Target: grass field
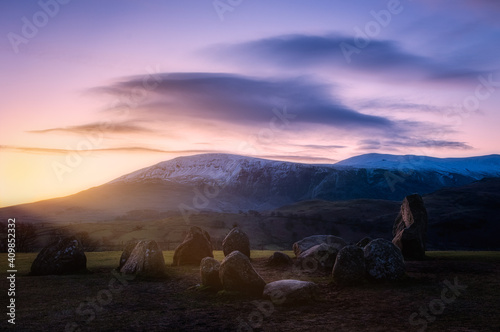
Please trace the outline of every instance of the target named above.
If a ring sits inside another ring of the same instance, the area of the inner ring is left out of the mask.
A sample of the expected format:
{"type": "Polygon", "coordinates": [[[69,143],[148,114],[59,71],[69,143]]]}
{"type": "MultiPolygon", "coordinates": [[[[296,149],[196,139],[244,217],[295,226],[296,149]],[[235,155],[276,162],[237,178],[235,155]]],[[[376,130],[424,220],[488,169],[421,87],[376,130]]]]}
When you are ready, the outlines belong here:
{"type": "MultiPolygon", "coordinates": [[[[103,252],[90,252],[86,253],[87,261],[87,268],[91,271],[94,269],[112,269],[117,267],[122,253],[121,251],[105,251],[103,252]]],[[[31,265],[38,253],[16,253],[16,268],[19,275],[25,275],[29,273],[31,265]]],[[[251,258],[267,258],[275,251],[263,250],[251,250],[251,258]]],[[[163,255],[167,266],[172,264],[173,260],[174,250],[163,251],[163,255]]],[[[223,251],[213,251],[214,258],[220,261],[224,258],[223,251]]],[[[7,253],[0,253],[0,257],[4,267],[7,266],[7,253]]],[[[291,257],[294,257],[293,251],[282,251],[291,257]]],[[[1,272],[6,274],[5,269],[1,272]]]]}
{"type": "MultiPolygon", "coordinates": [[[[389,284],[369,284],[353,287],[340,287],[332,283],[329,272],[301,273],[289,268],[271,268],[264,263],[273,251],[252,251],[252,264],[266,282],[282,279],[294,279],[314,281],[320,286],[321,299],[312,304],[287,307],[273,307],[267,311],[257,310],[266,301],[258,298],[217,294],[199,290],[195,287],[200,281],[197,266],[169,267],[169,278],[157,280],[138,279],[125,281],[120,291],[106,298],[111,283],[120,284],[113,270],[118,264],[121,252],[87,252],[87,267],[94,273],[81,275],[49,276],[33,277],[28,275],[35,253],[16,255],[16,327],[12,331],[218,331],[236,331],[243,326],[253,326],[255,331],[494,331],[500,330],[498,307],[500,295],[500,252],[428,252],[428,260],[420,262],[406,262],[408,278],[401,282],[389,284]],[[437,306],[447,283],[457,283],[463,287],[452,300],[442,307],[437,306]],[[420,314],[421,310],[426,310],[429,320],[420,314]],[[251,321],[252,317],[260,318],[258,322],[251,321]]],[[[172,263],[173,251],[163,251],[167,266],[172,263]]],[[[5,268],[2,272],[1,290],[8,290],[5,268]]],[[[5,318],[0,324],[0,330],[9,330],[5,318]]],[[[219,260],[223,259],[222,251],[214,251],[214,257],[219,260]]],[[[2,291],[2,303],[8,303],[7,292],[2,291]]],[[[7,254],[0,254],[2,261],[7,267],[7,254]]],[[[287,251],[288,256],[294,257],[293,252],[287,251]]]]}

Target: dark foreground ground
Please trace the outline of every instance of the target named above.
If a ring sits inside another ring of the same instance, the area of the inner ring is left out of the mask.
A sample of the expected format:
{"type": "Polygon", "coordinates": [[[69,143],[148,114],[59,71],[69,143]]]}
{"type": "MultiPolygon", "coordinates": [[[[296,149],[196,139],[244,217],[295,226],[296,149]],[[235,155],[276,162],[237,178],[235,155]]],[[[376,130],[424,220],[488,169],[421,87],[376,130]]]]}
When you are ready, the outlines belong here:
{"type": "MultiPolygon", "coordinates": [[[[500,253],[464,253],[432,252],[426,262],[407,262],[408,279],[398,283],[340,287],[331,283],[327,272],[304,273],[291,268],[279,269],[267,267],[264,258],[254,258],[253,265],[267,282],[290,278],[315,281],[321,287],[321,299],[315,302],[288,307],[276,307],[263,299],[237,296],[233,294],[215,294],[195,287],[199,282],[198,269],[194,267],[170,268],[169,278],[161,280],[121,280],[111,272],[120,253],[89,253],[89,267],[94,273],[85,275],[30,277],[25,274],[34,255],[18,256],[18,263],[22,265],[16,279],[16,326],[7,323],[8,316],[3,314],[0,330],[25,331],[265,331],[492,331],[500,331],[500,253]]],[[[2,273],[2,303],[8,303],[5,273],[2,273]]],[[[260,253],[255,256],[267,256],[271,253],[260,253]]]]}

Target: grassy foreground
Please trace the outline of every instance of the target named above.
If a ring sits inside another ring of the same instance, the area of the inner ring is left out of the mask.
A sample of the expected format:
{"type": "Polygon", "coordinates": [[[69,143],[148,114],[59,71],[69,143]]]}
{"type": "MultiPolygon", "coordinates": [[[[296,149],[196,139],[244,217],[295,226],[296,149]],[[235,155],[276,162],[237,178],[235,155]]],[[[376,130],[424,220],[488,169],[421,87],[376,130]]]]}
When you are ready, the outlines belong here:
{"type": "MultiPolygon", "coordinates": [[[[105,251],[103,252],[89,252],[85,253],[87,258],[87,268],[92,271],[94,269],[112,269],[117,267],[122,253],[121,251],[105,251]]],[[[31,265],[38,253],[16,253],[16,268],[19,275],[27,275],[30,271],[31,265]]],[[[251,250],[251,257],[256,259],[259,258],[266,258],[272,255],[274,251],[268,250],[251,250]]],[[[168,251],[163,251],[163,255],[167,266],[172,265],[174,252],[172,249],[168,251]]],[[[7,253],[0,253],[0,256],[3,268],[0,272],[6,274],[7,266],[7,253]]],[[[222,262],[224,256],[222,251],[213,251],[214,258],[222,262]]],[[[293,251],[283,251],[291,257],[295,257],[293,251]]]]}
{"type": "MultiPolygon", "coordinates": [[[[168,267],[169,278],[157,280],[130,279],[122,280],[112,271],[118,264],[121,251],[87,252],[87,266],[92,274],[36,277],[27,275],[36,253],[16,254],[16,326],[9,325],[5,317],[0,323],[0,331],[233,331],[445,331],[500,331],[500,318],[498,314],[498,300],[500,296],[500,252],[435,251],[427,253],[428,259],[421,262],[406,262],[408,278],[400,282],[384,284],[367,284],[350,287],[340,287],[332,283],[330,272],[303,273],[292,268],[273,268],[266,265],[266,260],[274,251],[251,251],[253,266],[266,282],[284,279],[296,279],[316,282],[320,288],[321,298],[312,303],[286,307],[274,306],[262,298],[217,294],[196,289],[200,281],[198,266],[168,267]],[[447,285],[460,285],[457,289],[447,291],[447,285]],[[444,293],[446,302],[441,301],[444,293]]],[[[3,265],[0,287],[2,303],[8,304],[7,291],[9,285],[6,278],[7,254],[0,254],[3,265]]],[[[171,265],[174,251],[163,251],[165,263],[171,265]]],[[[222,251],[214,251],[214,257],[219,260],[223,259],[222,251]]],[[[287,251],[288,256],[294,257],[293,252],[287,251]]]]}
{"type": "MultiPolygon", "coordinates": [[[[426,254],[430,259],[464,261],[487,262],[500,262],[500,251],[428,251],[426,254]]],[[[87,259],[87,266],[89,270],[98,269],[115,268],[118,264],[122,251],[106,251],[104,252],[90,252],[86,253],[87,259]]],[[[32,263],[36,257],[38,253],[18,253],[16,256],[16,267],[19,274],[28,274],[32,263]]],[[[274,251],[270,250],[251,250],[251,258],[266,258],[272,255],[274,251]]],[[[168,251],[163,251],[163,255],[167,266],[172,264],[174,252],[172,249],[168,251]]],[[[222,262],[224,256],[222,251],[214,251],[214,258],[222,262]]],[[[7,253],[0,253],[0,257],[4,267],[7,267],[7,253]]],[[[291,257],[295,257],[293,251],[282,251],[291,257]]],[[[7,274],[4,268],[1,273],[7,274]]]]}

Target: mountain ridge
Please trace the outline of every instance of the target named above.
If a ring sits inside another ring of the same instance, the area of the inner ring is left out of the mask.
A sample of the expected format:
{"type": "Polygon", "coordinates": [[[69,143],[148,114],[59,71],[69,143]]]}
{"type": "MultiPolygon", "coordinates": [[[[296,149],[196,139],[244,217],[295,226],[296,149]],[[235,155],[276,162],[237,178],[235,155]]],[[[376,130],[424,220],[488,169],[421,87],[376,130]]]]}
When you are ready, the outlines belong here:
{"type": "Polygon", "coordinates": [[[394,170],[406,170],[410,169],[415,170],[435,170],[455,172],[463,174],[492,175],[500,175],[500,155],[496,154],[461,158],[440,158],[424,156],[410,155],[396,155],[371,153],[352,157],[338,162],[334,165],[355,167],[360,168],[380,168],[394,170]]]}
{"type": "MultiPolygon", "coordinates": [[[[496,168],[496,163],[500,164],[500,155],[485,156],[486,164],[484,171],[478,172],[482,166],[477,165],[478,156],[472,159],[476,167],[473,172],[467,169],[446,169],[431,162],[433,168],[420,168],[407,173],[397,168],[362,168],[351,165],[329,165],[286,162],[226,154],[204,154],[167,160],[122,176],[100,186],[91,188],[70,196],[8,207],[0,209],[0,215],[20,215],[29,220],[42,220],[54,222],[65,222],[100,221],[121,218],[131,211],[148,210],[163,213],[179,213],[181,205],[195,211],[236,212],[254,210],[263,211],[305,200],[316,199],[331,201],[359,199],[380,199],[400,201],[407,195],[414,193],[427,194],[445,187],[457,187],[465,185],[484,177],[500,177],[500,167],[496,168]]],[[[364,155],[364,163],[371,158],[373,164],[389,155],[364,155]]],[[[467,164],[471,159],[459,158],[467,164]]]]}
{"type": "Polygon", "coordinates": [[[273,160],[230,154],[215,153],[213,154],[201,154],[176,158],[158,163],[119,177],[108,183],[114,183],[122,181],[134,181],[147,178],[161,179],[182,178],[182,176],[204,175],[208,178],[216,180],[228,180],[223,175],[234,177],[234,170],[240,170],[240,164],[252,164],[256,166],[269,166],[312,167],[320,169],[340,169],[344,170],[349,168],[364,169],[411,170],[445,171],[465,175],[474,175],[479,178],[489,176],[500,176],[500,154],[460,158],[441,158],[412,155],[397,155],[370,153],[349,158],[333,164],[312,164],[273,160]],[[195,166],[199,166],[199,173],[193,174],[192,170],[196,170],[195,166]],[[216,169],[223,170],[223,174],[216,174],[216,169]],[[206,167],[213,167],[210,173],[206,167]]]}

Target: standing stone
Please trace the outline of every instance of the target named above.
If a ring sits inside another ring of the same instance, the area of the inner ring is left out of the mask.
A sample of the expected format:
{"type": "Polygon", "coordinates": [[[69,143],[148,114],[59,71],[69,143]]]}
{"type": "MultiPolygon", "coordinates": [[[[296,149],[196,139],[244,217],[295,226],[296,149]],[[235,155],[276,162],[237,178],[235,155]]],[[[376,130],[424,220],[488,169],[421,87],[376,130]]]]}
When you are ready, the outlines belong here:
{"type": "Polygon", "coordinates": [[[200,271],[201,281],[202,285],[210,287],[216,290],[221,290],[222,286],[219,276],[220,265],[219,261],[218,261],[211,257],[206,257],[201,260],[200,267],[200,271]]]}
{"type": "Polygon", "coordinates": [[[325,243],[321,243],[310,248],[303,252],[298,256],[298,260],[301,262],[302,266],[307,266],[310,271],[314,273],[314,270],[319,269],[325,271],[331,271],[335,263],[337,255],[339,251],[338,246],[333,245],[329,245],[325,243]]]}
{"type": "Polygon", "coordinates": [[[149,276],[163,276],[165,273],[165,263],[162,251],[159,248],[156,242],[151,240],[151,241],[144,240],[138,242],[125,263],[120,270],[120,273],[149,276]]]}
{"type": "Polygon", "coordinates": [[[270,299],[275,305],[301,305],[306,304],[319,298],[319,289],[318,285],[312,282],[293,280],[280,280],[278,281],[272,282],[266,285],[263,292],[263,296],[270,299]]]}
{"type": "Polygon", "coordinates": [[[75,236],[62,239],[57,239],[42,249],[35,259],[31,266],[31,275],[55,275],[81,273],[87,272],[86,265],[87,260],[82,246],[75,236]]]}
{"type": "Polygon", "coordinates": [[[120,258],[119,266],[118,268],[118,272],[124,266],[131,254],[133,250],[136,246],[139,241],[140,240],[131,240],[127,242],[120,258]]]}
{"type": "Polygon", "coordinates": [[[313,235],[296,242],[293,245],[293,250],[297,258],[302,252],[303,252],[309,249],[314,246],[321,244],[326,244],[337,247],[338,251],[347,244],[342,238],[336,236],[330,235],[313,235]]]}
{"type": "Polygon", "coordinates": [[[219,276],[224,290],[246,293],[250,295],[261,296],[266,283],[258,273],[254,269],[249,258],[245,255],[238,251],[233,251],[222,261],[219,272],[219,276]]]}
{"type": "Polygon", "coordinates": [[[236,227],[230,231],[224,239],[222,243],[223,251],[225,257],[234,251],[239,251],[245,255],[250,258],[250,245],[248,236],[240,228],[236,227]]]}
{"type": "Polygon", "coordinates": [[[281,252],[274,252],[269,258],[266,263],[270,266],[277,267],[284,267],[292,265],[293,263],[292,259],[286,254],[281,252]]]}
{"type": "Polygon", "coordinates": [[[173,266],[188,265],[190,264],[195,265],[199,265],[201,260],[206,257],[213,257],[213,250],[209,234],[204,230],[196,226],[192,226],[189,231],[184,240],[176,249],[174,254],[173,261],[173,266]]]}
{"type": "Polygon", "coordinates": [[[391,242],[382,238],[371,241],[364,249],[364,253],[366,269],[368,276],[376,280],[387,280],[392,281],[400,279],[405,275],[405,264],[403,256],[400,250],[391,242]]]}
{"type": "Polygon", "coordinates": [[[337,256],[335,264],[332,273],[333,280],[338,284],[343,285],[359,284],[366,281],[366,273],[364,253],[363,249],[356,245],[348,245],[341,249],[337,256]]]}
{"type": "Polygon", "coordinates": [[[401,250],[404,257],[409,260],[420,260],[425,257],[428,219],[427,212],[421,196],[416,194],[405,197],[398,216],[395,221],[393,228],[393,235],[394,237],[392,241],[401,250]]]}

